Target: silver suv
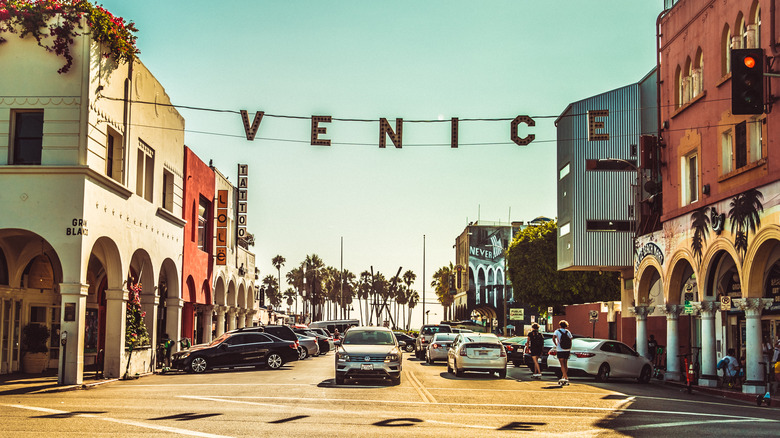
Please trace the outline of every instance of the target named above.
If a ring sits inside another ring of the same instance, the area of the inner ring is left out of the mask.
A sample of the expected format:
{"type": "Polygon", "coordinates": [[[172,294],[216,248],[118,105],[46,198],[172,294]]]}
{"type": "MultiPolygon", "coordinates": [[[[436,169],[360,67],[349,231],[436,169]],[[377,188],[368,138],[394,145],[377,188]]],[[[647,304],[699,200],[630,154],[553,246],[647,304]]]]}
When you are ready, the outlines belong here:
{"type": "Polygon", "coordinates": [[[346,332],[337,349],[335,361],[335,380],[337,384],[343,384],[346,378],[356,378],[360,377],[375,378],[389,378],[394,385],[400,384],[402,367],[402,353],[399,347],[398,342],[390,329],[383,327],[353,327],[346,332]]]}
{"type": "Polygon", "coordinates": [[[434,325],[423,325],[416,340],[415,349],[415,355],[417,359],[424,359],[427,351],[428,345],[433,337],[437,333],[452,333],[453,331],[450,325],[442,324],[434,325]]]}

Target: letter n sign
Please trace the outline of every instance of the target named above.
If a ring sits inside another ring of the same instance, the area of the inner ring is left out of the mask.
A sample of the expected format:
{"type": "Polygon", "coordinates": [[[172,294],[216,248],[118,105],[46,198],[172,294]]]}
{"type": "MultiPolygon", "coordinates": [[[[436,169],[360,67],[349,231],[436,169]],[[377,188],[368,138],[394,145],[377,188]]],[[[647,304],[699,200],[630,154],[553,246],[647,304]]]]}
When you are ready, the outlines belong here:
{"type": "Polygon", "coordinates": [[[217,203],[217,220],[216,235],[217,239],[216,246],[216,252],[215,256],[217,265],[226,265],[227,253],[227,243],[228,203],[228,190],[218,190],[217,203]]]}

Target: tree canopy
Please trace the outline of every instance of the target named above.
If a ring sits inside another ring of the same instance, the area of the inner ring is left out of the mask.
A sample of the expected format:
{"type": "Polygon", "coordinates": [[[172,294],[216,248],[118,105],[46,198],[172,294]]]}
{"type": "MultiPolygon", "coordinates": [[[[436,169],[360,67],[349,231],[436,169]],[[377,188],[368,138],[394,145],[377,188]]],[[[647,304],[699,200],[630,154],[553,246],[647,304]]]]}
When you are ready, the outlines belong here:
{"type": "Polygon", "coordinates": [[[557,221],[550,221],[539,225],[530,226],[518,232],[509,247],[507,258],[507,270],[513,288],[515,300],[537,309],[540,314],[545,314],[548,307],[553,307],[556,312],[561,312],[564,305],[620,299],[620,285],[618,272],[557,271],[557,221]]]}

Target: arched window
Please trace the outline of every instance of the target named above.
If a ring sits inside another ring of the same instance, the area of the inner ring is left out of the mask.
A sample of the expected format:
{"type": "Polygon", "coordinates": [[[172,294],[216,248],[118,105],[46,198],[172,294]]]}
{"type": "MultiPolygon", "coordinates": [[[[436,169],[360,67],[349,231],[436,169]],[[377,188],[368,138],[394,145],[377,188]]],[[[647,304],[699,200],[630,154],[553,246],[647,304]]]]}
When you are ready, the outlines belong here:
{"type": "Polygon", "coordinates": [[[692,99],[693,95],[693,65],[690,57],[688,57],[686,61],[685,66],[683,73],[683,103],[686,103],[692,99]]]}
{"type": "Polygon", "coordinates": [[[731,60],[731,31],[728,25],[726,25],[723,30],[721,44],[721,51],[722,55],[721,64],[721,76],[725,76],[731,72],[730,68],[731,60]]]}
{"type": "Polygon", "coordinates": [[[749,23],[747,26],[747,34],[748,48],[761,48],[760,33],[761,24],[760,11],[760,7],[757,0],[754,0],[750,10],[749,23]]]}
{"type": "Polygon", "coordinates": [[[679,65],[676,70],[675,77],[675,108],[681,107],[683,103],[683,80],[682,71],[679,65]]]}
{"type": "Polygon", "coordinates": [[[748,48],[747,42],[748,44],[747,30],[745,21],[744,17],[741,12],[738,17],[736,29],[737,33],[736,37],[737,39],[736,43],[733,48],[737,49],[748,48]]]}
{"type": "Polygon", "coordinates": [[[691,98],[695,97],[702,93],[703,89],[703,53],[700,47],[699,47],[696,54],[691,74],[692,80],[692,91],[691,98]]]}

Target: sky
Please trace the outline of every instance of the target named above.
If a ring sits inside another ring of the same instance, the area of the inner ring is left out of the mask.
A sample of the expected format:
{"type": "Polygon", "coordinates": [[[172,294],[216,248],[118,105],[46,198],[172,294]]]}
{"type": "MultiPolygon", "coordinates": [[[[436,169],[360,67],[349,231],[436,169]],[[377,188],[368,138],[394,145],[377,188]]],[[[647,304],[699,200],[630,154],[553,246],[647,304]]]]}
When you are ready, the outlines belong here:
{"type": "MultiPolygon", "coordinates": [[[[433,272],[455,260],[455,239],[471,221],[529,221],[540,216],[556,218],[556,135],[554,120],[570,103],[639,81],[655,66],[655,22],[664,0],[357,1],[175,0],[107,0],[99,2],[115,15],[136,22],[140,59],[162,83],[173,104],[202,109],[178,109],[186,121],[185,143],[206,163],[210,161],[236,185],[238,163],[249,165],[247,229],[256,239],[254,251],[261,277],[277,273],[270,260],[278,254],[286,258],[281,277],[313,253],[338,270],[342,267],[358,275],[371,267],[389,278],[401,268],[418,274],[413,288],[425,297],[431,323],[444,317],[430,284],[433,272]],[[379,148],[379,121],[383,117],[391,122],[403,117],[403,148],[397,149],[388,137],[386,149],[379,148]],[[331,147],[309,145],[312,115],[365,121],[336,121],[324,125],[331,147]],[[213,110],[266,112],[254,141],[247,141],[240,115],[213,110]],[[518,146],[510,139],[510,120],[519,115],[532,116],[537,126],[520,128],[519,136],[536,135],[530,145],[518,146]],[[450,148],[451,117],[459,117],[459,148],[450,148]],[[462,119],[503,119],[496,121],[466,121],[462,119]],[[413,119],[444,122],[414,123],[413,119]]],[[[422,324],[421,302],[413,313],[413,328],[422,324]]]]}

